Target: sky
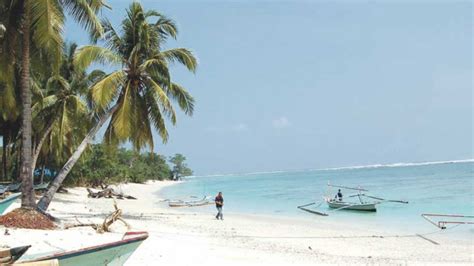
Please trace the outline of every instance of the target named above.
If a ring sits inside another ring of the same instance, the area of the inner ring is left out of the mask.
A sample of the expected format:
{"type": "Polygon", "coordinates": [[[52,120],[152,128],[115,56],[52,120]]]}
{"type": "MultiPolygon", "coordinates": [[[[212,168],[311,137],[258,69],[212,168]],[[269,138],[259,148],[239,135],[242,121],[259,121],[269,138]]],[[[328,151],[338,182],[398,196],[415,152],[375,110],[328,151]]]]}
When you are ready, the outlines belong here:
{"type": "MultiPolygon", "coordinates": [[[[149,9],[154,9],[177,21],[180,32],[177,41],[170,42],[167,47],[186,47],[191,49],[199,59],[198,71],[193,75],[180,66],[173,67],[173,79],[187,88],[196,99],[195,113],[191,118],[180,113],[176,127],[169,124],[170,140],[164,145],[155,134],[155,152],[166,155],[181,153],[187,157],[189,166],[199,175],[211,174],[306,169],[386,163],[471,159],[473,155],[473,99],[472,5],[470,1],[251,1],[190,1],[142,0],[142,4],[149,9]]],[[[117,28],[130,2],[123,0],[108,0],[114,10],[103,12],[117,28]]],[[[65,30],[67,39],[82,44],[88,44],[87,34],[77,25],[69,20],[65,30]]]]}

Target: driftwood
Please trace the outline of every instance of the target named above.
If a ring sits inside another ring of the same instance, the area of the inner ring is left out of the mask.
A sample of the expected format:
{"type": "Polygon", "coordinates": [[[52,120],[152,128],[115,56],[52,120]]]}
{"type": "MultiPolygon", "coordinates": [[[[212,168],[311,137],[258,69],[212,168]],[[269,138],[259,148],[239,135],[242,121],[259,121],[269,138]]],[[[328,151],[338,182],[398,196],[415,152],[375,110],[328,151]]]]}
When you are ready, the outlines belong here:
{"type": "Polygon", "coordinates": [[[130,229],[130,225],[121,217],[122,215],[122,210],[118,208],[116,203],[114,200],[114,207],[115,211],[108,215],[104,220],[102,224],[88,223],[87,224],[81,223],[76,217],[76,221],[78,221],[78,224],[73,224],[67,225],[63,228],[68,229],[78,227],[91,226],[98,233],[111,232],[110,227],[113,223],[117,221],[121,221],[127,228],[128,229],[130,229]]]}
{"type": "Polygon", "coordinates": [[[92,191],[90,188],[87,188],[88,193],[88,197],[93,198],[108,198],[127,199],[137,199],[134,197],[129,195],[125,195],[122,193],[117,193],[111,188],[107,188],[97,192],[92,191]]]}
{"type": "Polygon", "coordinates": [[[60,193],[68,193],[68,190],[63,187],[64,186],[60,186],[57,192],[60,193]]]}

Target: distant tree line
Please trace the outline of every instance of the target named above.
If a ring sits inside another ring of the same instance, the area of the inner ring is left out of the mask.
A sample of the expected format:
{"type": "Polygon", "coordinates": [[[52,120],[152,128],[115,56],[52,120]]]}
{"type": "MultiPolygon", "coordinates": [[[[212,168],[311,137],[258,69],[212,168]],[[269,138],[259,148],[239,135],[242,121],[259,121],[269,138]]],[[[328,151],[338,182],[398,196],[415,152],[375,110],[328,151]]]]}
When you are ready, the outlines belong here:
{"type": "MultiPolygon", "coordinates": [[[[176,180],[186,176],[192,175],[192,171],[185,163],[186,157],[181,154],[177,154],[168,158],[162,155],[150,152],[139,153],[128,149],[116,147],[104,144],[95,144],[90,146],[86,151],[70,173],[64,184],[70,186],[97,186],[122,182],[127,182],[142,183],[148,180],[176,180]]],[[[53,160],[50,164],[42,164],[34,173],[36,183],[51,181],[54,177],[62,165],[56,165],[53,160]]],[[[16,181],[13,177],[17,177],[18,165],[17,161],[10,161],[7,166],[10,178],[4,179],[3,181],[15,182],[16,181]]]]}

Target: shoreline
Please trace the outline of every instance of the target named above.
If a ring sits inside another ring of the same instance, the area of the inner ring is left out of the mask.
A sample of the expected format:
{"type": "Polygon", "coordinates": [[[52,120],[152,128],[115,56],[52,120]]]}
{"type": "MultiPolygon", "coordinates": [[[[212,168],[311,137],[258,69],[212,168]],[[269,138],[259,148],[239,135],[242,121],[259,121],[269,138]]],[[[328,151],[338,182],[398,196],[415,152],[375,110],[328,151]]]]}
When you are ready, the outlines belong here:
{"type": "MultiPolygon", "coordinates": [[[[472,264],[474,260],[472,253],[474,242],[462,242],[446,239],[433,235],[427,237],[439,243],[439,246],[419,237],[377,237],[378,230],[355,228],[320,220],[312,222],[284,218],[228,213],[224,213],[224,221],[217,221],[210,213],[169,208],[159,195],[159,191],[166,186],[177,184],[172,181],[163,181],[144,184],[125,184],[116,186],[117,190],[139,198],[135,200],[117,200],[118,207],[123,210],[123,217],[131,226],[133,231],[148,231],[150,236],[127,261],[126,265],[189,265],[215,263],[223,265],[277,265],[352,264],[472,264]]],[[[117,239],[128,228],[118,223],[111,226],[114,233],[98,234],[88,227],[82,227],[66,230],[43,231],[39,230],[9,229],[10,235],[0,237],[0,245],[18,246],[24,244],[33,245],[30,254],[48,250],[55,247],[65,249],[78,248],[117,239]]],[[[85,188],[72,188],[68,194],[58,194],[49,210],[51,214],[66,222],[100,222],[113,210],[113,201],[109,199],[88,199],[85,188]]],[[[208,211],[214,210],[214,206],[208,206],[208,211]]],[[[19,207],[17,202],[11,208],[19,207]]]]}
{"type": "MultiPolygon", "coordinates": [[[[248,213],[244,211],[228,211],[224,209],[224,215],[228,214],[234,216],[247,219],[266,220],[265,219],[286,222],[298,223],[307,226],[322,225],[330,227],[345,228],[358,232],[366,232],[368,227],[372,233],[378,235],[400,236],[411,235],[434,235],[442,241],[453,241],[461,244],[470,245],[474,245],[474,235],[465,237],[464,232],[459,232],[459,228],[450,228],[442,230],[426,222],[426,226],[422,228],[419,227],[411,228],[408,223],[398,227],[381,225],[376,222],[369,222],[365,221],[358,224],[343,220],[349,217],[340,217],[342,220],[331,219],[321,216],[301,211],[303,215],[290,215],[266,213],[248,213]]],[[[185,207],[169,208],[166,206],[160,206],[182,213],[194,213],[202,215],[214,215],[215,211],[215,207],[202,206],[189,208],[185,207]]],[[[166,186],[163,186],[154,194],[163,199],[166,198],[161,191],[166,186]]],[[[187,181],[180,181],[166,185],[167,188],[187,181]]],[[[420,214],[420,221],[424,222],[420,214]]]]}

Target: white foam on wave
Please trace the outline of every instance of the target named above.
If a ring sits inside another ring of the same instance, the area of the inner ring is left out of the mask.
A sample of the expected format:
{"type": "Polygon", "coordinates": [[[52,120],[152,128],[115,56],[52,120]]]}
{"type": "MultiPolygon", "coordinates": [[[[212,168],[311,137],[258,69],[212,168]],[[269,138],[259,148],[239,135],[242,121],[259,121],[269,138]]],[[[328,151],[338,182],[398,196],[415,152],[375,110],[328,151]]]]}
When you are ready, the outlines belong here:
{"type": "Polygon", "coordinates": [[[286,170],[264,171],[244,173],[238,173],[216,174],[206,175],[192,176],[192,178],[203,177],[215,177],[238,176],[246,176],[268,174],[286,173],[293,172],[301,172],[324,171],[349,170],[365,169],[380,168],[390,168],[403,167],[424,166],[445,164],[468,163],[474,163],[474,159],[466,159],[462,160],[437,161],[423,162],[406,162],[386,164],[358,165],[360,166],[347,166],[327,168],[306,169],[292,170],[286,170]]]}
{"type": "Polygon", "coordinates": [[[356,166],[334,167],[334,168],[313,169],[308,171],[319,171],[340,170],[361,169],[382,168],[406,167],[417,166],[425,166],[434,165],[445,164],[466,163],[473,163],[474,159],[466,159],[462,160],[458,160],[442,161],[420,162],[403,163],[381,164],[366,165],[356,166]]]}

